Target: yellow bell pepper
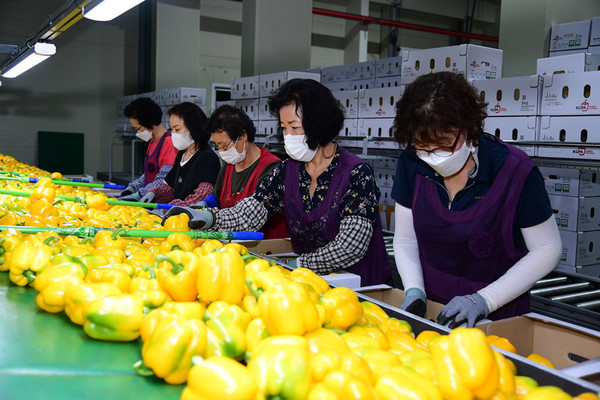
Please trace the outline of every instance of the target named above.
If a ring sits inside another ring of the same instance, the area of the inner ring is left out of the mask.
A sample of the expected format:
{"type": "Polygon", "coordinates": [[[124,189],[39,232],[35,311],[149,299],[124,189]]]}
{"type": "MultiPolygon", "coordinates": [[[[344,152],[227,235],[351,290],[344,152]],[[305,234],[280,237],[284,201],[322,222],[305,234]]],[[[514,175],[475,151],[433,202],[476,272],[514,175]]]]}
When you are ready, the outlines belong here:
{"type": "Polygon", "coordinates": [[[27,242],[22,242],[15,247],[10,258],[9,275],[10,280],[16,285],[21,286],[31,285],[35,281],[36,277],[46,266],[49,262],[50,258],[53,254],[53,249],[47,245],[41,244],[34,244],[27,242]]]}
{"type": "Polygon", "coordinates": [[[373,375],[373,383],[377,381],[385,373],[395,366],[402,364],[399,358],[391,352],[379,349],[366,347],[359,347],[352,351],[361,358],[368,364],[373,375]]]}
{"type": "Polygon", "coordinates": [[[488,335],[486,339],[488,343],[489,344],[505,350],[514,353],[516,353],[516,349],[508,339],[504,337],[500,337],[496,335],[488,335]]]}
{"type": "Polygon", "coordinates": [[[125,270],[117,266],[109,264],[110,265],[98,267],[88,272],[85,281],[87,283],[106,282],[111,283],[118,287],[122,293],[127,293],[132,280],[125,270]]]}
{"type": "Polygon", "coordinates": [[[240,256],[249,254],[247,248],[239,243],[233,242],[224,245],[220,250],[221,251],[226,251],[231,250],[239,254],[240,256]]]}
{"type": "Polygon", "coordinates": [[[156,279],[156,274],[153,268],[145,264],[144,270],[150,272],[150,279],[139,277],[133,278],[130,283],[128,290],[129,293],[137,295],[141,297],[145,307],[149,309],[160,307],[166,303],[166,302],[171,300],[170,296],[162,289],[159,283],[156,279]]]}
{"type": "Polygon", "coordinates": [[[545,357],[539,354],[535,353],[532,353],[527,356],[528,357],[526,358],[530,360],[546,366],[547,367],[554,369],[555,367],[553,363],[545,357]]]}
{"type": "Polygon", "coordinates": [[[188,319],[178,314],[170,314],[159,322],[151,335],[143,344],[141,353],[144,364],[153,371],[155,375],[170,384],[180,384],[186,382],[190,370],[192,366],[192,357],[198,355],[203,356],[205,351],[207,331],[206,327],[200,319],[188,319]]]}
{"type": "Polygon", "coordinates": [[[561,389],[555,386],[540,386],[530,391],[522,400],[570,400],[573,398],[561,389]]]}
{"type": "Polygon", "coordinates": [[[68,256],[61,256],[60,260],[63,261],[58,264],[52,264],[52,258],[50,263],[43,271],[39,273],[32,285],[34,289],[40,292],[52,283],[68,278],[75,277],[82,281],[84,280],[87,274],[87,268],[75,258],[68,256]]]}
{"type": "Polygon", "coordinates": [[[323,328],[318,328],[305,334],[304,336],[308,342],[310,353],[317,353],[327,350],[332,350],[340,354],[349,352],[350,350],[346,342],[341,335],[329,329],[323,328]]]}
{"type": "Polygon", "coordinates": [[[235,359],[241,360],[244,356],[247,348],[245,331],[238,326],[225,315],[220,315],[205,322],[207,329],[206,340],[206,357],[216,356],[224,356],[235,359]]]}
{"type": "Polygon", "coordinates": [[[73,286],[69,286],[64,293],[65,312],[72,322],[78,325],[83,325],[85,322],[85,310],[88,304],[93,301],[109,295],[117,294],[121,293],[117,286],[111,283],[103,282],[99,283],[83,283],[73,286]]]}
{"type": "Polygon", "coordinates": [[[126,241],[118,235],[120,231],[101,230],[95,234],[94,239],[94,248],[116,248],[122,250],[124,250],[126,246],[126,241]]]}
{"type": "Polygon", "coordinates": [[[426,347],[428,347],[432,339],[440,335],[440,333],[435,331],[429,330],[423,330],[415,338],[418,343],[426,347]]]}
{"type": "Polygon", "coordinates": [[[197,286],[198,296],[201,301],[210,302],[221,300],[225,301],[231,304],[236,304],[240,302],[244,296],[245,280],[245,264],[241,257],[237,252],[226,251],[224,252],[213,252],[198,259],[197,280],[197,286]]]}
{"type": "Polygon", "coordinates": [[[31,205],[30,210],[30,215],[40,217],[46,218],[53,217],[58,217],[59,213],[55,207],[49,202],[43,198],[36,201],[31,205]]]}
{"type": "Polygon", "coordinates": [[[43,186],[36,186],[32,191],[30,197],[30,202],[33,204],[39,200],[44,199],[50,204],[55,201],[56,195],[56,191],[53,187],[43,186]]]}
{"type": "Polygon", "coordinates": [[[180,250],[190,252],[196,247],[196,244],[191,237],[187,234],[179,232],[176,232],[169,235],[164,242],[161,243],[159,247],[159,252],[162,254],[166,254],[171,251],[176,250],[180,250]]]}
{"type": "Polygon", "coordinates": [[[165,221],[164,226],[164,230],[169,231],[190,231],[189,224],[188,226],[189,221],[189,217],[185,212],[180,214],[171,216],[165,221]]]}
{"type": "Polygon", "coordinates": [[[451,356],[451,345],[449,335],[441,335],[431,340],[429,346],[429,350],[431,351],[434,363],[435,373],[437,384],[444,398],[448,400],[470,400],[474,398],[473,394],[469,388],[463,383],[462,379],[454,365],[451,356]]]}
{"type": "Polygon", "coordinates": [[[84,324],[84,331],[91,337],[95,339],[109,341],[132,341],[137,339],[140,335],[140,328],[143,317],[143,304],[142,299],[138,296],[130,294],[116,294],[103,297],[88,304],[86,308],[86,320],[84,324]]]}
{"type": "Polygon", "coordinates": [[[246,331],[251,321],[251,316],[239,306],[234,304],[229,304],[227,301],[220,300],[209,303],[204,316],[204,320],[209,320],[223,314],[243,331],[246,331]]]}
{"type": "Polygon", "coordinates": [[[162,319],[171,314],[176,314],[188,319],[202,319],[205,312],[205,307],[201,304],[197,302],[168,302],[161,307],[153,310],[146,315],[145,315],[141,325],[141,335],[142,341],[146,341],[150,336],[156,326],[162,319]]]}
{"type": "MultiPolygon", "coordinates": [[[[207,240],[200,246],[195,248],[193,251],[198,257],[201,257],[209,254],[217,250],[222,248],[224,246],[222,242],[218,240],[212,239],[211,240],[207,240]]],[[[166,227],[165,225],[165,230],[169,230],[166,227]]],[[[179,215],[184,215],[183,213],[179,215]]],[[[187,222],[186,225],[187,227],[187,222]]]]}
{"type": "Polygon", "coordinates": [[[97,193],[97,194],[88,195],[86,198],[86,203],[89,208],[103,211],[107,211],[110,207],[106,201],[107,200],[107,196],[105,194],[101,193],[97,193]]]}
{"type": "Polygon", "coordinates": [[[361,348],[366,348],[382,350],[380,342],[368,336],[359,334],[354,332],[346,332],[341,334],[341,336],[345,341],[351,350],[352,351],[356,351],[361,348]]]}
{"type": "Polygon", "coordinates": [[[398,319],[394,317],[390,317],[385,321],[381,324],[380,328],[385,332],[389,330],[395,330],[404,332],[408,333],[412,335],[412,329],[411,325],[407,321],[398,319]]]}
{"type": "Polygon", "coordinates": [[[373,324],[366,324],[364,325],[354,325],[349,328],[348,331],[372,338],[379,342],[380,346],[379,347],[384,350],[388,350],[390,348],[390,344],[386,335],[377,325],[373,324]]]}
{"type": "Polygon", "coordinates": [[[410,334],[406,332],[392,329],[385,332],[385,334],[389,343],[389,350],[395,354],[400,355],[404,353],[404,352],[420,350],[427,350],[427,347],[424,346],[417,342],[415,338],[410,334]]]}
{"type": "Polygon", "coordinates": [[[247,365],[248,369],[257,382],[260,390],[266,398],[273,398],[277,396],[282,399],[291,400],[307,399],[310,387],[309,356],[308,344],[305,338],[299,336],[285,335],[283,336],[271,336],[261,341],[255,348],[247,365]]]}
{"type": "Polygon", "coordinates": [[[214,356],[199,362],[192,367],[189,373],[187,384],[182,393],[181,400],[219,400],[223,399],[232,400],[259,400],[259,388],[257,382],[246,367],[236,361],[226,357],[218,356],[214,356]]]}
{"type": "Polygon", "coordinates": [[[0,232],[0,271],[8,271],[10,267],[8,262],[10,258],[15,247],[23,241],[23,236],[20,231],[11,228],[4,231],[0,232]]]}
{"type": "Polygon", "coordinates": [[[255,346],[261,341],[269,336],[266,326],[263,320],[259,317],[251,320],[246,329],[245,335],[246,337],[246,350],[249,354],[254,350],[255,346]]]}
{"type": "Polygon", "coordinates": [[[363,314],[363,309],[355,292],[348,288],[344,287],[336,287],[325,292],[322,296],[319,302],[325,306],[327,315],[324,327],[345,330],[359,321],[363,314]]]}
{"type": "Polygon", "coordinates": [[[309,366],[312,382],[320,382],[324,380],[329,373],[339,371],[345,372],[359,379],[370,386],[374,386],[375,378],[367,361],[361,357],[351,352],[347,352],[339,353],[333,350],[328,349],[317,353],[311,352],[310,357],[309,366]]]}
{"type": "MultiPolygon", "coordinates": [[[[320,326],[319,314],[315,305],[310,299],[304,287],[299,283],[287,280],[288,281],[276,284],[265,290],[260,285],[256,294],[258,297],[258,305],[261,317],[265,323],[269,334],[274,335],[302,335],[315,329],[320,326]]],[[[262,282],[260,278],[268,272],[264,272],[255,276],[255,282],[261,285],[262,282]]]]}
{"type": "Polygon", "coordinates": [[[179,250],[174,250],[165,255],[159,254],[156,257],[156,262],[154,266],[157,272],[157,278],[161,286],[169,295],[175,301],[182,302],[195,301],[198,295],[197,280],[198,258],[194,253],[186,252],[179,250]]]}
{"type": "MultiPolygon", "coordinates": [[[[251,261],[245,265],[245,275],[246,279],[253,280],[256,275],[265,271],[269,270],[271,263],[270,261],[262,258],[258,258],[251,261]]],[[[251,294],[246,284],[244,288],[246,296],[251,294]]]]}
{"type": "Polygon", "coordinates": [[[127,256],[123,250],[115,247],[96,247],[91,253],[91,255],[97,255],[105,257],[111,264],[119,264],[124,262],[127,256]]]}
{"type": "Polygon", "coordinates": [[[390,318],[384,310],[378,305],[369,301],[361,301],[360,303],[363,309],[363,318],[366,319],[365,323],[369,323],[374,324],[381,328],[384,323],[390,318]]]}
{"type": "Polygon", "coordinates": [[[290,280],[310,285],[319,295],[321,295],[326,292],[330,289],[328,282],[308,268],[300,267],[290,272],[289,276],[288,276],[290,280]]]}
{"type": "Polygon", "coordinates": [[[450,340],[450,353],[452,362],[465,386],[471,390],[476,397],[483,398],[491,397],[498,390],[498,371],[495,359],[492,351],[490,347],[487,343],[485,334],[480,330],[476,328],[455,328],[448,336],[450,340]]]}
{"type": "Polygon", "coordinates": [[[515,380],[515,376],[517,371],[516,367],[512,361],[506,358],[500,353],[494,350],[493,353],[496,362],[498,366],[499,374],[498,381],[499,379],[499,387],[498,389],[504,393],[516,393],[515,380]]]}
{"type": "Polygon", "coordinates": [[[515,392],[518,398],[521,399],[530,392],[534,389],[538,387],[538,383],[531,377],[517,375],[514,379],[515,381],[515,392]]]}
{"type": "Polygon", "coordinates": [[[365,400],[378,399],[372,387],[365,383],[362,379],[347,372],[338,370],[328,373],[323,380],[312,387],[307,398],[309,400],[329,399],[336,400],[347,400],[358,399],[365,400]]]}
{"type": "Polygon", "coordinates": [[[50,313],[57,313],[63,311],[65,308],[65,291],[70,287],[79,285],[83,283],[82,279],[76,276],[70,276],[60,280],[54,281],[50,283],[41,290],[36,297],[36,303],[41,309],[50,313]]]}
{"type": "Polygon", "coordinates": [[[380,377],[375,385],[375,389],[381,400],[389,400],[401,398],[427,400],[443,400],[442,394],[432,381],[417,373],[409,367],[402,365],[398,365],[389,370],[380,377]]]}
{"type": "Polygon", "coordinates": [[[241,305],[242,309],[248,313],[252,319],[259,318],[260,316],[260,311],[258,307],[258,302],[255,296],[251,294],[246,294],[242,299],[241,305]]]}
{"type": "Polygon", "coordinates": [[[81,256],[75,256],[80,261],[87,267],[88,271],[96,268],[101,266],[105,266],[111,263],[109,261],[105,256],[99,255],[90,254],[86,254],[81,256]]]}

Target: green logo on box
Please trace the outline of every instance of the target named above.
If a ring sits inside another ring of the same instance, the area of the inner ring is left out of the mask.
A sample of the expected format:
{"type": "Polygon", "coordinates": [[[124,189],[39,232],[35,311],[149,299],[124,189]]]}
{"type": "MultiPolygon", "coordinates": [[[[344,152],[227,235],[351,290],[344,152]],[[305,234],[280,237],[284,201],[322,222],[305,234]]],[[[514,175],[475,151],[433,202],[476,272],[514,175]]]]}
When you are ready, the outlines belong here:
{"type": "Polygon", "coordinates": [[[557,192],[561,192],[562,190],[562,184],[556,183],[558,184],[555,184],[554,190],[557,192]]]}
{"type": "Polygon", "coordinates": [[[563,184],[563,192],[570,192],[570,185],[568,184],[563,184]]]}
{"type": "Polygon", "coordinates": [[[568,220],[566,219],[561,219],[561,221],[559,222],[561,222],[560,226],[563,227],[568,227],[568,220]]]}

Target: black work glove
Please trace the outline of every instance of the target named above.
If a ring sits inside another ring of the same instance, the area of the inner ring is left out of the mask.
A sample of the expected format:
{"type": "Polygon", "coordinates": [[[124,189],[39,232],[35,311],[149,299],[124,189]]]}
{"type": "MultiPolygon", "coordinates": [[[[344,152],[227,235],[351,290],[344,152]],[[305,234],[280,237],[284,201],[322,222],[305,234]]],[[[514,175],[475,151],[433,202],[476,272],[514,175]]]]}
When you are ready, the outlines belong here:
{"type": "Polygon", "coordinates": [[[426,310],[426,297],[425,293],[421,290],[416,288],[408,288],[405,293],[405,297],[400,308],[400,309],[421,317],[424,317],[426,310]]]}

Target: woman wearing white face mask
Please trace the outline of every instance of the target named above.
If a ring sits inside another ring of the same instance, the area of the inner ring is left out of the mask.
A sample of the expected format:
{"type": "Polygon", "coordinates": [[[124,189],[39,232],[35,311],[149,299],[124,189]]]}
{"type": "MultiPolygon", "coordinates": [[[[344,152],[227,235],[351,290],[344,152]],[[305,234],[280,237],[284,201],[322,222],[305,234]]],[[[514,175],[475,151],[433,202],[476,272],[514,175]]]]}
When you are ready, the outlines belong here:
{"type": "MultiPolygon", "coordinates": [[[[218,153],[225,163],[220,170],[212,195],[203,201],[209,206],[220,206],[220,208],[231,208],[239,201],[252,195],[262,180],[281,160],[264,148],[254,144],[256,129],[252,121],[242,109],[226,105],[222,105],[214,111],[208,121],[208,128],[218,153]]],[[[266,239],[279,238],[284,238],[289,236],[283,216],[280,212],[271,217],[261,229],[266,239]]]]}
{"type": "Polygon", "coordinates": [[[210,195],[214,187],[220,166],[218,156],[208,147],[209,134],[207,130],[207,119],[201,108],[191,102],[185,102],[172,107],[169,111],[173,145],[179,150],[174,162],[173,167],[162,183],[151,190],[139,200],[145,202],[157,202],[181,205],[189,205],[194,204],[210,195]]]}
{"type": "Polygon", "coordinates": [[[441,72],[420,77],[405,89],[403,96],[396,106],[395,135],[404,150],[399,157],[392,195],[396,202],[394,249],[397,267],[406,291],[402,309],[422,316],[425,312],[426,297],[446,305],[438,315],[438,322],[452,328],[465,324],[472,326],[481,318],[500,319],[529,312],[529,289],[557,265],[562,251],[561,242],[543,179],[538,169],[524,152],[482,131],[487,104],[480,100],[475,89],[460,75],[448,72],[441,72]]]}
{"type": "Polygon", "coordinates": [[[231,231],[255,231],[260,229],[270,216],[283,212],[295,252],[300,255],[291,265],[309,268],[322,275],[343,270],[361,275],[361,285],[391,283],[391,273],[384,244],[378,210],[379,192],[372,170],[364,161],[336,144],[333,139],[338,136],[344,121],[344,111],[339,102],[325,86],[316,81],[308,79],[293,79],[283,84],[269,100],[269,110],[279,118],[284,137],[285,149],[291,158],[280,163],[262,181],[252,195],[238,202],[234,207],[220,210],[212,209],[202,211],[191,208],[171,208],[163,220],[172,215],[185,212],[190,216],[190,228],[231,231]]]}
{"type": "Polygon", "coordinates": [[[135,130],[138,138],[148,143],[144,163],[144,172],[141,177],[131,182],[120,195],[120,200],[138,201],[150,190],[161,183],[171,169],[178,151],[172,144],[171,131],[166,129],[162,124],[162,110],[151,98],[143,97],[134,100],[125,107],[124,113],[135,130]]]}

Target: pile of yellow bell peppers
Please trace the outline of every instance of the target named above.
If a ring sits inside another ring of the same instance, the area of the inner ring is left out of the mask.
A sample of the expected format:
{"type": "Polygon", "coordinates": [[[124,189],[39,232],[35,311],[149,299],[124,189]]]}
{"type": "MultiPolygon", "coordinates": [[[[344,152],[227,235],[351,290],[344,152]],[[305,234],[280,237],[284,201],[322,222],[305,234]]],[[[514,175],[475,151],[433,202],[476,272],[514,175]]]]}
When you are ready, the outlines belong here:
{"type": "MultiPolygon", "coordinates": [[[[155,375],[170,384],[187,384],[182,393],[182,400],[226,398],[250,400],[274,398],[293,400],[364,399],[385,400],[392,399],[457,400],[484,399],[503,400],[572,399],[570,395],[555,386],[540,386],[531,378],[518,375],[514,364],[490,345],[514,352],[514,347],[504,338],[485,335],[480,329],[458,328],[446,335],[426,330],[415,336],[408,322],[390,316],[375,303],[360,300],[352,290],[344,287],[331,288],[323,278],[303,267],[290,271],[267,260],[250,255],[243,245],[212,240],[192,240],[187,234],[175,233],[165,239],[137,240],[122,238],[117,231],[101,231],[91,240],[56,235],[51,232],[27,235],[13,230],[0,232],[0,271],[7,271],[14,285],[31,287],[38,292],[35,304],[49,313],[63,312],[92,339],[114,341],[141,341],[141,359],[134,367],[141,375],[155,375]]],[[[69,190],[41,180],[31,189],[31,197],[16,200],[0,196],[1,223],[58,226],[88,225],[154,228],[158,221],[144,210],[131,207],[107,206],[103,195],[87,191],[68,193],[88,197],[86,205],[57,201],[56,196],[69,190]]],[[[171,217],[165,224],[169,230],[187,230],[186,215],[171,217]]],[[[598,394],[584,393],[574,399],[599,400],[598,394]]],[[[13,165],[10,158],[0,158],[0,164],[13,165]]]]}

